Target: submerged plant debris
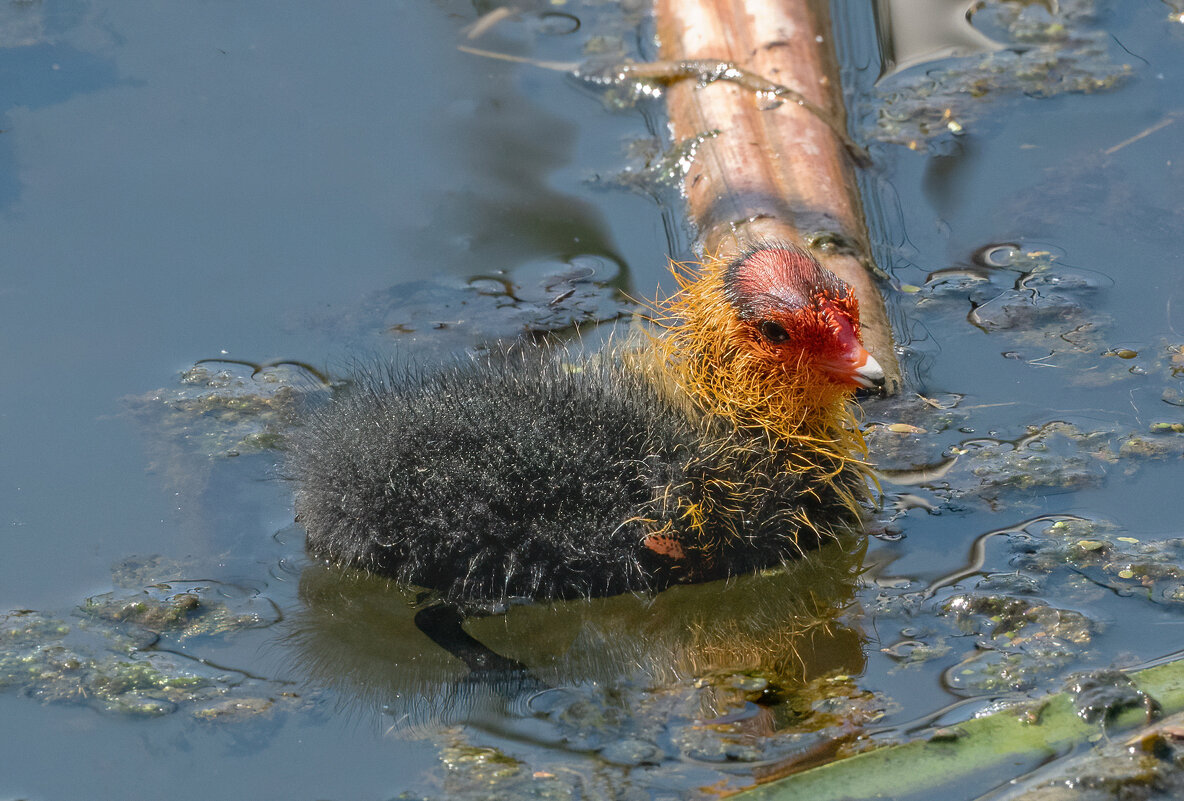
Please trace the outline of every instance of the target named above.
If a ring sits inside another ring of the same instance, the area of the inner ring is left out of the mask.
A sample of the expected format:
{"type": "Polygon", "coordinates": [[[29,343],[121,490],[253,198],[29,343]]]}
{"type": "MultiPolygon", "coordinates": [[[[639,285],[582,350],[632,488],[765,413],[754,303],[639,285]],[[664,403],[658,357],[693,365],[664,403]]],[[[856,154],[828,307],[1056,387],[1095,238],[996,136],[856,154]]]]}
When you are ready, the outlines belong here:
{"type": "Polygon", "coordinates": [[[868,404],[865,433],[891,505],[901,514],[920,504],[934,511],[954,511],[971,506],[1022,511],[1040,506],[1049,491],[1062,492],[1100,485],[1114,469],[1131,475],[1147,460],[1177,459],[1184,456],[1183,415],[1172,415],[1173,400],[1181,396],[1180,344],[1165,342],[1145,354],[1112,345],[1110,321],[1095,311],[1094,298],[1109,280],[1062,264],[1048,251],[1025,251],[1009,244],[983,247],[969,262],[930,273],[924,285],[907,287],[900,299],[919,318],[972,327],[998,340],[1001,355],[1040,370],[1055,369],[1065,385],[1087,388],[1101,386],[1151,386],[1164,402],[1160,416],[1141,430],[1132,430],[1116,422],[1098,421],[1097,416],[1057,412],[1009,431],[979,432],[980,410],[960,396],[906,396],[868,404]]]}
{"type": "Polygon", "coordinates": [[[1092,658],[1089,648],[1094,626],[1086,616],[1076,611],[1055,608],[1035,599],[979,592],[953,596],[941,604],[941,615],[948,618],[961,632],[975,636],[976,650],[945,672],[947,686],[955,693],[980,696],[1034,689],[1063,675],[1066,667],[1092,658]]]}
{"type": "Polygon", "coordinates": [[[449,727],[432,738],[439,743],[443,786],[440,794],[403,794],[401,799],[574,799],[596,797],[663,797],[672,793],[693,794],[708,784],[718,792],[735,791],[749,782],[743,777],[743,768],[773,775],[801,763],[811,764],[833,756],[861,726],[876,719],[883,711],[880,699],[857,689],[849,677],[829,677],[799,691],[791,698],[810,725],[795,731],[776,730],[774,710],[744,700],[744,682],[738,676],[733,682],[733,706],[716,707],[722,714],[704,717],[703,689],[690,684],[658,690],[620,684],[613,688],[570,688],[545,692],[531,702],[535,718],[553,728],[554,746],[547,758],[527,762],[495,747],[476,745],[472,729],[449,727]]]}
{"type": "Polygon", "coordinates": [[[395,346],[426,362],[466,351],[478,351],[526,337],[578,333],[582,328],[626,317],[635,308],[619,290],[620,266],[607,257],[584,255],[565,261],[542,261],[521,266],[514,271],[474,277],[464,282],[448,283],[437,280],[401,284],[368,297],[340,314],[308,321],[310,325],[328,328],[357,338],[363,346],[389,350],[392,338],[395,346]]]}
{"type": "Polygon", "coordinates": [[[209,581],[156,583],[137,592],[115,591],[86,599],[79,609],[63,614],[48,614],[32,610],[16,610],[0,615],[0,691],[14,692],[47,704],[81,704],[109,714],[153,717],[182,712],[204,720],[252,718],[281,708],[294,709],[304,702],[283,684],[254,677],[247,673],[213,666],[187,651],[197,639],[228,637],[245,630],[270,626],[280,618],[277,608],[249,591],[209,581]]]}
{"type": "Polygon", "coordinates": [[[294,422],[300,397],[319,383],[315,371],[299,364],[285,363],[258,365],[215,360],[196,365],[180,374],[177,386],[162,388],[144,395],[125,399],[128,408],[151,436],[157,454],[164,458],[171,454],[203,454],[210,457],[230,457],[273,449],[280,445],[283,432],[294,422]]]}
{"type": "Polygon", "coordinates": [[[1016,96],[1049,97],[1070,92],[1088,93],[1113,89],[1132,74],[1131,66],[1115,58],[1112,38],[1095,24],[1095,0],[1064,0],[1054,4],[1008,0],[989,0],[974,4],[973,23],[1002,46],[997,51],[956,59],[944,59],[940,64],[914,68],[882,79],[861,115],[863,135],[869,139],[923,150],[936,138],[960,135],[974,128],[998,106],[985,100],[1016,96]]]}
{"type": "MultiPolygon", "coordinates": [[[[389,353],[392,340],[397,347],[393,359],[429,365],[465,352],[477,353],[525,338],[580,334],[581,328],[628,317],[636,308],[617,290],[618,267],[605,259],[578,258],[568,262],[525,265],[510,276],[477,277],[456,286],[426,281],[399,285],[370,298],[343,316],[311,322],[352,330],[357,336],[373,338],[385,346],[378,352],[389,353]]],[[[310,397],[341,380],[325,366],[293,361],[259,363],[222,358],[205,358],[180,375],[178,384],[124,400],[149,437],[156,466],[172,476],[174,483],[191,486],[203,477],[188,458],[195,453],[211,457],[232,457],[282,449],[284,432],[291,427],[310,397]]]]}
{"type": "Polygon", "coordinates": [[[1057,762],[1017,783],[1015,789],[1006,797],[1011,801],[1088,801],[1114,799],[1133,801],[1169,800],[1179,798],[1184,792],[1184,712],[1147,725],[1132,733],[1104,740],[1081,755],[1057,762]]]}
{"type": "Polygon", "coordinates": [[[1079,581],[1082,592],[1113,591],[1122,596],[1170,606],[1184,604],[1184,538],[1142,539],[1130,536],[1112,526],[1091,524],[1087,521],[1064,520],[1048,527],[1040,538],[1032,541],[1016,556],[1015,565],[1038,575],[1051,573],[1070,567],[1079,581]]]}
{"type": "Polygon", "coordinates": [[[961,395],[908,396],[866,404],[866,434],[886,494],[881,536],[900,536],[900,521],[913,514],[955,515],[982,508],[1022,522],[978,535],[961,570],[928,584],[875,572],[869,578],[880,589],[857,612],[859,619],[874,620],[882,639],[881,650],[902,672],[922,665],[941,666],[946,689],[968,698],[986,698],[1008,693],[1036,694],[1055,691],[1066,672],[1111,664],[1122,655],[1097,652],[1094,642],[1103,625],[1081,612],[1112,595],[1171,606],[1184,599],[1184,539],[1135,537],[1108,521],[1067,514],[1047,514],[1050,495],[1099,486],[1112,475],[1136,475],[1149,462],[1184,458],[1184,438],[1178,432],[1170,401],[1180,393],[1179,344],[1167,342],[1141,353],[1114,345],[1109,321],[1096,312],[1097,296],[1109,279],[1064,265],[1054,253],[995,244],[981,249],[970,261],[931,273],[922,286],[907,287],[899,301],[932,324],[973,328],[996,341],[1002,357],[1018,360],[1033,370],[1057,369],[1068,386],[1138,386],[1164,399],[1159,418],[1140,429],[1095,415],[1033,410],[1034,421],[979,433],[986,413],[961,395]]]}

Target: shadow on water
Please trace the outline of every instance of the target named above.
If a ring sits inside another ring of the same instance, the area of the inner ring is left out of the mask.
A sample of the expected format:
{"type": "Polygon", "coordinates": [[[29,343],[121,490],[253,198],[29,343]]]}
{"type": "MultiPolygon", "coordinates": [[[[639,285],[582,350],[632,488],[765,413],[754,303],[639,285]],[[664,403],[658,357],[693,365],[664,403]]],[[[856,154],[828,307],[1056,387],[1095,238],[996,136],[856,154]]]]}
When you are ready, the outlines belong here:
{"type": "MultiPolygon", "coordinates": [[[[428,192],[420,216],[427,218],[405,239],[407,263],[431,264],[434,271],[452,275],[501,274],[544,255],[564,262],[577,257],[600,257],[622,267],[625,262],[613,242],[613,235],[597,206],[550,187],[549,180],[554,171],[571,161],[578,132],[572,123],[544,112],[508,85],[469,111],[470,123],[431,132],[439,135],[449,149],[461,155],[462,168],[483,177],[481,183],[457,192],[428,192]]],[[[624,286],[629,276],[620,276],[624,286]]]]}

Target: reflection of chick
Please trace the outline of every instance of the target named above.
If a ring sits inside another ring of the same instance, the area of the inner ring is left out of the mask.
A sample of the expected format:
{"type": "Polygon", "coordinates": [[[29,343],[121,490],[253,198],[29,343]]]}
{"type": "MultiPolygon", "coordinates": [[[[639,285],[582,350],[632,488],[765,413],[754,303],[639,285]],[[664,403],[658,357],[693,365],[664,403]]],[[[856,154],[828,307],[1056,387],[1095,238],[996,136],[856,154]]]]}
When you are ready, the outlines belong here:
{"type": "Polygon", "coordinates": [[[305,567],[299,579],[300,605],[286,621],[301,674],[317,685],[334,687],[344,702],[358,704],[358,711],[383,709],[384,720],[416,725],[483,719],[516,708],[544,688],[600,688],[644,718],[645,697],[683,693],[720,704],[700,711],[705,718],[726,714],[733,706],[732,678],[737,674],[763,678],[786,692],[833,672],[858,675],[865,668],[861,637],[835,617],[851,602],[864,550],[862,540],[844,537],[835,546],[811,551],[782,569],[731,579],[724,593],[716,583],[677,586],[655,596],[630,594],[539,604],[516,604],[498,616],[467,615],[445,604],[417,604],[417,591],[379,578],[316,563],[305,567]]]}
{"type": "Polygon", "coordinates": [[[752,250],[730,264],[707,263],[701,271],[680,275],[681,290],[659,306],[660,334],[646,353],[622,366],[600,360],[574,365],[553,362],[539,351],[514,352],[492,363],[454,366],[427,376],[392,370],[379,377],[361,376],[353,390],[314,415],[293,435],[288,468],[298,483],[296,504],[311,555],[439,590],[450,602],[496,602],[515,596],[546,598],[612,594],[731,575],[791,559],[827,533],[855,524],[866,482],[857,454],[862,444],[846,404],[854,387],[876,384],[883,374],[858,341],[858,307],[848,287],[797,248],[773,246],[752,250]]]}

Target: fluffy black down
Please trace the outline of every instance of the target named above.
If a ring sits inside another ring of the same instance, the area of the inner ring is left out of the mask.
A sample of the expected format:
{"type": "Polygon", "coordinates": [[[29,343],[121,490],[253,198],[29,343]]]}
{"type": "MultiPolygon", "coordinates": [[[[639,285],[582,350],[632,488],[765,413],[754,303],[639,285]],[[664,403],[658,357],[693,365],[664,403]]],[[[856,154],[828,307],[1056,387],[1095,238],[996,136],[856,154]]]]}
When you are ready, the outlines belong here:
{"type": "Polygon", "coordinates": [[[805,488],[811,477],[760,469],[769,455],[758,443],[725,448],[700,423],[663,400],[641,376],[615,365],[557,363],[540,351],[529,349],[486,363],[461,363],[427,375],[397,368],[355,376],[350,389],[310,415],[291,437],[287,467],[297,484],[296,507],[312,556],[438,590],[447,601],[474,603],[497,602],[510,597],[559,598],[655,589],[678,580],[700,580],[768,565],[796,555],[805,544],[799,512],[802,502],[835,513],[836,498],[805,488]],[[747,480],[750,505],[722,511],[723,546],[706,564],[689,548],[690,559],[670,560],[643,546],[643,539],[669,516],[677,527],[677,497],[700,497],[747,480]]]}

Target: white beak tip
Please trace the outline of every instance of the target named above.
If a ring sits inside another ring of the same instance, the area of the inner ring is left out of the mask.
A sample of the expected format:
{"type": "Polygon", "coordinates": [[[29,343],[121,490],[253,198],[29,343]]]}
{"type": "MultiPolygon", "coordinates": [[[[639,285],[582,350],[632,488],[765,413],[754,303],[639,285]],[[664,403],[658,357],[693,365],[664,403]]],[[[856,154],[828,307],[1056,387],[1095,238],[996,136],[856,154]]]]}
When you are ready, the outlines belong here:
{"type": "Polygon", "coordinates": [[[874,388],[883,387],[885,382],[885,375],[883,369],[879,363],[869,354],[865,363],[855,370],[854,377],[861,387],[870,389],[874,388]]]}

